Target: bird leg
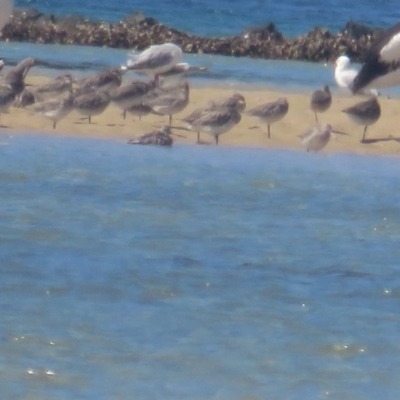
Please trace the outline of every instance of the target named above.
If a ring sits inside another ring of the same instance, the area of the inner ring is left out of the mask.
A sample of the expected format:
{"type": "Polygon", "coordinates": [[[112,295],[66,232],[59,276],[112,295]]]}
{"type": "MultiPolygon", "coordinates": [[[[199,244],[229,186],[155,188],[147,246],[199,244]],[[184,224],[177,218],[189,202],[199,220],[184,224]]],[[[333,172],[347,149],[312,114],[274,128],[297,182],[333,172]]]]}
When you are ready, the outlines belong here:
{"type": "Polygon", "coordinates": [[[219,136],[220,135],[215,135],[216,146],[217,144],[218,146],[219,136]]]}
{"type": "Polygon", "coordinates": [[[318,117],[317,116],[317,112],[315,112],[315,115],[316,123],[319,124],[318,117]]]}
{"type": "Polygon", "coordinates": [[[172,120],[172,115],[173,114],[169,115],[169,125],[171,128],[172,120]]]}
{"type": "Polygon", "coordinates": [[[57,128],[56,127],[56,121],[53,121],[53,129],[57,128]]]}
{"type": "Polygon", "coordinates": [[[267,134],[268,132],[268,138],[272,137],[270,135],[270,124],[267,125],[268,129],[267,134]]]}
{"type": "Polygon", "coordinates": [[[369,126],[366,125],[364,129],[363,136],[361,142],[362,143],[366,142],[365,141],[365,139],[367,128],[369,126]]]}
{"type": "Polygon", "coordinates": [[[198,131],[197,134],[197,143],[200,144],[200,131],[198,131]]]}

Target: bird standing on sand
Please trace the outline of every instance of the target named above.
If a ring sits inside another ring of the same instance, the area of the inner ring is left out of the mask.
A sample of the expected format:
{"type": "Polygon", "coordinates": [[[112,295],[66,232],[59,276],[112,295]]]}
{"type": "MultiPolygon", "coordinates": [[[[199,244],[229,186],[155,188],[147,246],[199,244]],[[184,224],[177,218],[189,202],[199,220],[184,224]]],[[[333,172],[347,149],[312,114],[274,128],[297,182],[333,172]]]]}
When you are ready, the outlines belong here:
{"type": "MultiPolygon", "coordinates": [[[[199,132],[199,131],[207,133],[211,135],[215,138],[215,142],[218,146],[219,140],[219,136],[227,132],[240,122],[241,118],[241,114],[234,108],[215,108],[209,107],[212,109],[199,112],[197,119],[196,117],[191,119],[190,124],[190,129],[199,132]]],[[[188,118],[190,117],[186,117],[184,121],[189,125],[188,118]]],[[[198,136],[198,143],[199,141],[199,134],[198,136]]]]}
{"type": "Polygon", "coordinates": [[[53,129],[55,129],[57,122],[67,116],[73,109],[73,96],[71,92],[69,92],[60,96],[43,101],[44,102],[35,103],[25,108],[32,111],[36,114],[44,117],[53,121],[53,129]]]}
{"type": "Polygon", "coordinates": [[[127,66],[128,70],[132,70],[154,76],[155,83],[158,84],[160,74],[165,73],[182,61],[182,51],[180,47],[172,43],[163,43],[165,44],[151,46],[145,50],[135,59],[130,55],[131,60],[128,60],[127,66]]]}
{"type": "Polygon", "coordinates": [[[64,92],[68,92],[72,91],[72,86],[75,80],[71,74],[66,73],[58,76],[46,83],[30,90],[34,96],[36,102],[40,102],[51,98],[56,97],[64,93],[64,92]]]}
{"type": "Polygon", "coordinates": [[[270,131],[270,125],[280,120],[287,114],[289,106],[288,102],[286,98],[280,98],[273,102],[266,103],[256,107],[246,112],[247,115],[256,117],[267,124],[267,128],[268,138],[271,138],[270,131]]]}
{"type": "Polygon", "coordinates": [[[185,81],[183,85],[181,84],[174,88],[158,95],[155,98],[145,102],[145,104],[151,107],[156,114],[167,115],[169,116],[169,124],[171,127],[172,119],[172,115],[173,115],[182,111],[186,108],[189,102],[189,84],[185,81]]]}
{"type": "Polygon", "coordinates": [[[126,114],[126,110],[133,106],[143,103],[145,96],[149,95],[155,88],[155,82],[133,81],[130,84],[124,85],[114,89],[110,93],[111,100],[114,105],[123,110],[123,116],[125,120],[126,114]]]}
{"type": "Polygon", "coordinates": [[[101,71],[95,74],[86,77],[77,81],[79,88],[78,90],[82,93],[90,89],[95,89],[93,90],[101,89],[105,91],[110,91],[120,86],[122,82],[122,75],[127,71],[127,67],[121,66],[123,67],[113,67],[109,69],[101,71]]]}
{"type": "Polygon", "coordinates": [[[332,102],[332,98],[330,90],[328,85],[325,85],[323,89],[316,90],[312,95],[311,99],[310,106],[315,115],[315,117],[317,124],[319,123],[317,114],[318,112],[320,113],[324,112],[330,107],[332,102]]]}
{"type": "Polygon", "coordinates": [[[25,86],[24,80],[26,76],[30,69],[34,66],[35,62],[36,61],[30,57],[23,60],[14,67],[7,72],[0,80],[0,85],[4,86],[8,86],[13,92],[16,95],[20,94],[23,90],[25,86]]]}
{"type": "Polygon", "coordinates": [[[9,85],[4,85],[0,84],[0,114],[2,113],[6,113],[11,105],[12,105],[16,97],[15,93],[14,92],[9,85]]]}
{"type": "Polygon", "coordinates": [[[364,89],[368,89],[372,87],[377,88],[382,88],[400,85],[400,22],[399,22],[380,35],[377,40],[373,43],[366,55],[364,63],[354,80],[352,90],[354,94],[358,93],[364,89]]]}
{"type": "Polygon", "coordinates": [[[148,133],[144,134],[137,138],[129,140],[128,143],[129,144],[152,145],[165,146],[171,147],[173,143],[173,140],[171,136],[172,132],[171,131],[170,126],[165,126],[159,131],[155,131],[148,133]]]}
{"type": "Polygon", "coordinates": [[[189,115],[181,120],[186,123],[188,129],[192,131],[197,132],[197,143],[200,143],[200,138],[201,124],[198,123],[207,119],[204,117],[212,111],[235,109],[240,113],[244,111],[246,106],[246,102],[244,96],[238,93],[236,93],[231,96],[218,102],[210,101],[206,107],[197,108],[189,115]]]}
{"type": "Polygon", "coordinates": [[[364,130],[362,139],[361,143],[365,142],[366,133],[368,126],[373,124],[377,122],[380,117],[381,113],[381,109],[378,101],[376,97],[372,97],[371,99],[359,103],[346,109],[342,110],[349,118],[352,121],[357,124],[364,126],[364,130]]]}
{"type": "Polygon", "coordinates": [[[5,113],[14,101],[16,97],[24,90],[25,85],[24,81],[25,77],[29,70],[34,64],[34,58],[27,58],[20,62],[13,68],[6,73],[0,80],[0,114],[5,113]]]}
{"type": "Polygon", "coordinates": [[[244,111],[246,107],[246,102],[244,96],[239,93],[236,93],[231,96],[215,103],[218,109],[219,108],[234,108],[240,113],[244,112],[244,111]]]}
{"type": "Polygon", "coordinates": [[[80,95],[74,96],[73,104],[73,108],[79,113],[87,117],[90,125],[91,121],[91,117],[102,114],[110,103],[111,100],[108,92],[104,90],[100,89],[101,90],[91,90],[86,93],[80,95]]]}
{"type": "Polygon", "coordinates": [[[142,117],[147,115],[153,112],[152,108],[146,104],[140,103],[141,104],[134,105],[129,108],[128,107],[125,111],[130,114],[136,116],[141,120],[142,117]]]}
{"type": "Polygon", "coordinates": [[[72,91],[72,85],[75,81],[71,74],[61,74],[48,82],[42,85],[35,87],[29,88],[25,88],[17,97],[14,102],[13,106],[22,108],[30,105],[36,102],[40,102],[46,100],[59,96],[64,93],[72,91]]]}
{"type": "Polygon", "coordinates": [[[197,132],[197,142],[199,145],[200,141],[200,135],[201,127],[197,122],[197,121],[201,121],[201,117],[208,113],[217,109],[216,103],[212,101],[205,107],[201,107],[196,109],[190,114],[186,117],[181,120],[186,124],[188,129],[194,132],[197,132]]]}

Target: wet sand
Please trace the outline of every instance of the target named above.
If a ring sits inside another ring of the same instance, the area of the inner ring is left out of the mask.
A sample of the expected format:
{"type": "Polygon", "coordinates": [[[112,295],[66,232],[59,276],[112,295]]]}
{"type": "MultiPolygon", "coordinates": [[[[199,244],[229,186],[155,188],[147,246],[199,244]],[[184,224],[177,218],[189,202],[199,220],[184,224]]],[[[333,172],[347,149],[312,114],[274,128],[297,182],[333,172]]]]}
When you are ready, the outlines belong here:
{"type": "MultiPolygon", "coordinates": [[[[21,133],[35,133],[55,135],[112,139],[125,141],[139,135],[161,127],[168,122],[168,117],[153,115],[143,117],[141,121],[136,117],[128,114],[124,121],[121,110],[111,104],[102,115],[92,117],[91,124],[74,110],[66,118],[58,122],[56,129],[52,129],[52,122],[25,109],[10,108],[8,113],[0,116],[1,131],[12,134],[21,133]]],[[[241,122],[229,132],[220,136],[220,146],[244,146],[266,148],[286,148],[303,150],[303,147],[298,136],[315,123],[314,114],[309,107],[311,92],[297,93],[282,92],[264,89],[239,91],[245,96],[248,109],[263,103],[273,101],[280,97],[287,97],[289,104],[288,114],[280,121],[271,126],[271,138],[267,139],[267,126],[257,119],[243,114],[241,122]]],[[[381,117],[377,123],[369,127],[366,136],[368,143],[360,143],[364,127],[352,123],[341,110],[366,99],[362,97],[355,97],[333,91],[332,107],[324,113],[319,115],[320,124],[330,123],[334,130],[345,132],[350,135],[335,135],[321,152],[349,152],[374,155],[400,155],[400,99],[380,97],[381,117]]],[[[184,123],[179,120],[190,114],[195,108],[205,106],[209,100],[220,100],[235,93],[229,86],[201,87],[197,84],[192,87],[190,94],[190,103],[186,109],[173,117],[172,128],[175,143],[196,144],[196,134],[187,130],[184,123]]],[[[28,77],[25,82],[32,85],[37,85],[46,81],[43,77],[28,77]]],[[[200,137],[205,144],[215,145],[214,138],[203,132],[200,137]]]]}

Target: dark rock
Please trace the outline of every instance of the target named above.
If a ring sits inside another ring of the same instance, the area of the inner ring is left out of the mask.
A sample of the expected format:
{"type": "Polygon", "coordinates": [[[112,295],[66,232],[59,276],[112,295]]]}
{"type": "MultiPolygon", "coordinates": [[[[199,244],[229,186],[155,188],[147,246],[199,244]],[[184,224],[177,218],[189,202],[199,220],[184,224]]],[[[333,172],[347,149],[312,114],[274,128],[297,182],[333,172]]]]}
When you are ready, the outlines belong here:
{"type": "Polygon", "coordinates": [[[146,16],[141,12],[137,12],[128,16],[122,20],[123,23],[130,27],[134,27],[139,25],[142,24],[148,26],[152,26],[158,24],[158,21],[153,18],[144,17],[146,16]]]}
{"type": "Polygon", "coordinates": [[[251,27],[247,28],[241,33],[241,37],[245,39],[250,39],[265,40],[271,38],[274,40],[279,41],[283,40],[283,36],[281,32],[277,31],[274,23],[271,22],[266,25],[258,27],[251,27]]]}
{"type": "Polygon", "coordinates": [[[13,10],[13,18],[28,21],[33,21],[37,19],[42,16],[43,16],[43,13],[39,12],[37,9],[33,8],[21,8],[19,9],[17,8],[13,10]]]}
{"type": "Polygon", "coordinates": [[[36,43],[52,43],[84,45],[142,50],[153,44],[159,44],[167,42],[173,42],[180,46],[184,52],[195,54],[199,53],[271,59],[296,60],[319,62],[333,61],[341,55],[345,53],[351,56],[353,61],[361,61],[380,31],[351,22],[337,35],[332,34],[329,30],[322,28],[315,28],[305,35],[294,38],[286,38],[276,28],[274,24],[270,23],[260,27],[251,27],[243,31],[241,35],[227,38],[210,38],[191,35],[166,26],[152,18],[148,18],[139,12],[128,16],[119,23],[114,24],[103,21],[94,21],[75,15],[71,15],[61,18],[57,18],[52,15],[43,14],[34,9],[16,9],[10,21],[0,33],[0,40],[20,41],[36,43]]]}
{"type": "Polygon", "coordinates": [[[365,25],[352,21],[348,21],[345,26],[343,30],[341,32],[342,34],[356,40],[358,40],[363,36],[372,36],[374,33],[374,29],[371,28],[365,25]]]}

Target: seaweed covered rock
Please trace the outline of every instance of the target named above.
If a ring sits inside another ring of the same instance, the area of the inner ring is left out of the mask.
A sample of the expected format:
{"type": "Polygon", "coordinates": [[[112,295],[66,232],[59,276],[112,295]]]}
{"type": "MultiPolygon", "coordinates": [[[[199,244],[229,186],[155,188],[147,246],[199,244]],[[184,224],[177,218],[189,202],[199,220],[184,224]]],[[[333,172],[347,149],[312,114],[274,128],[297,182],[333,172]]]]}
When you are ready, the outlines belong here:
{"type": "Polygon", "coordinates": [[[226,38],[210,38],[191,35],[169,27],[160,23],[155,19],[147,17],[139,12],[129,15],[118,23],[110,23],[106,21],[95,21],[76,15],[70,15],[60,18],[42,13],[35,9],[15,9],[13,15],[0,34],[0,40],[40,43],[49,43],[84,45],[142,50],[153,44],[159,44],[167,42],[173,42],[180,46],[185,53],[201,53],[271,59],[298,60],[318,62],[334,60],[345,52],[355,61],[360,61],[380,31],[349,21],[343,30],[336,35],[323,28],[315,28],[305,35],[294,38],[285,38],[282,33],[277,30],[275,24],[270,22],[265,25],[246,29],[239,35],[226,38]]]}

